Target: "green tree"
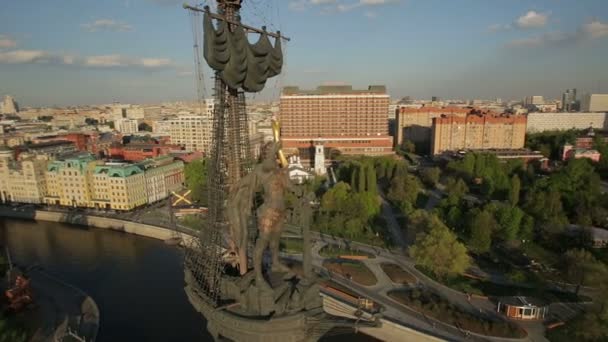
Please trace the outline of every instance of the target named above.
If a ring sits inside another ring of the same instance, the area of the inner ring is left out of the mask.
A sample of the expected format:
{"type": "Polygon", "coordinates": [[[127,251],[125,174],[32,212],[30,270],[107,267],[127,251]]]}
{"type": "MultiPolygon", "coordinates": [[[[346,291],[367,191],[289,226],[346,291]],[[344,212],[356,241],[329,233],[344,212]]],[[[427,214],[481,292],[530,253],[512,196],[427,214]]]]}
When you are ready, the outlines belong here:
{"type": "Polygon", "coordinates": [[[414,143],[409,140],[406,140],[404,139],[400,147],[401,151],[408,153],[415,153],[415,151],[416,147],[414,143]]]}
{"type": "Polygon", "coordinates": [[[417,178],[407,173],[403,174],[399,173],[394,177],[390,183],[390,187],[386,197],[392,202],[398,206],[402,206],[402,202],[408,202],[413,205],[415,203],[418,196],[421,190],[421,187],[419,183],[417,178]]]}
{"type": "Polygon", "coordinates": [[[206,159],[199,159],[185,165],[184,171],[186,187],[191,191],[191,196],[192,200],[198,203],[202,204],[206,204],[206,189],[205,191],[207,176],[207,168],[206,159]]]}
{"type": "Polygon", "coordinates": [[[608,270],[605,264],[599,261],[589,252],[583,249],[571,249],[564,254],[563,261],[563,266],[562,273],[565,279],[577,285],[576,291],[577,295],[581,285],[592,286],[602,285],[607,280],[608,270]]]}
{"type": "Polygon", "coordinates": [[[520,240],[528,242],[533,240],[534,236],[534,219],[533,217],[529,215],[525,215],[523,219],[522,220],[522,224],[520,228],[519,234],[519,238],[520,240]]]}
{"type": "Polygon", "coordinates": [[[492,238],[493,232],[496,228],[497,224],[493,216],[490,212],[485,210],[481,211],[476,210],[471,213],[470,228],[470,235],[468,243],[469,248],[475,253],[482,254],[489,251],[492,243],[492,238]]]}
{"type": "Polygon", "coordinates": [[[372,164],[371,163],[366,163],[366,191],[371,193],[373,194],[377,194],[377,180],[376,171],[372,164]]]}
{"type": "Polygon", "coordinates": [[[469,192],[469,189],[464,180],[460,178],[456,179],[452,177],[447,177],[445,188],[448,195],[447,200],[447,204],[451,206],[456,205],[460,202],[463,196],[469,192]]]}
{"type": "Polygon", "coordinates": [[[364,164],[358,164],[357,169],[356,168],[357,179],[356,188],[353,183],[351,185],[355,191],[360,192],[362,192],[366,190],[366,173],[367,169],[366,169],[364,164]]]}
{"type": "Polygon", "coordinates": [[[499,226],[500,232],[500,236],[503,240],[508,241],[514,241],[519,237],[519,233],[523,218],[524,218],[525,214],[520,208],[504,205],[499,207],[496,213],[496,218],[499,226]]]}
{"type": "Polygon", "coordinates": [[[516,174],[512,176],[511,181],[509,192],[509,201],[512,206],[516,206],[519,202],[521,187],[521,180],[516,174]]]}
{"type": "Polygon", "coordinates": [[[466,247],[456,239],[456,235],[445,226],[435,226],[427,233],[419,234],[414,245],[409,250],[410,256],[414,259],[416,264],[430,271],[440,278],[445,279],[462,274],[470,267],[471,263],[466,247]]]}
{"type": "Polygon", "coordinates": [[[436,167],[432,167],[434,168],[427,168],[422,171],[421,178],[423,182],[429,186],[430,186],[434,187],[439,181],[441,173],[440,169],[436,167]]]}
{"type": "Polygon", "coordinates": [[[144,122],[143,122],[138,125],[138,127],[139,131],[143,131],[152,132],[152,128],[148,123],[144,122]]]}

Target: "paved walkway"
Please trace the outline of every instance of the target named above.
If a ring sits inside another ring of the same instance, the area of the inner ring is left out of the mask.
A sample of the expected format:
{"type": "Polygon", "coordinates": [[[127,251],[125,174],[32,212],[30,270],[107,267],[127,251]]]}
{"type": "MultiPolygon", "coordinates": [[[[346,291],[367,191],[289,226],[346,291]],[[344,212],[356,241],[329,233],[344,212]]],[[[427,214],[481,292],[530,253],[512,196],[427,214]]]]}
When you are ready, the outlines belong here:
{"type": "MultiPolygon", "coordinates": [[[[505,319],[497,313],[495,304],[488,299],[475,297],[470,298],[465,294],[450,288],[428,277],[416,269],[414,261],[406,255],[407,246],[391,206],[382,196],[382,213],[387,222],[389,231],[398,246],[396,253],[380,248],[335,237],[330,237],[319,234],[314,234],[314,244],[312,250],[313,265],[321,269],[324,259],[318,252],[328,244],[335,244],[375,255],[373,259],[364,260],[363,262],[377,278],[377,284],[370,286],[362,286],[335,275],[330,275],[334,281],[338,279],[340,283],[383,305],[387,310],[383,313],[388,317],[394,317],[406,323],[413,328],[432,333],[443,338],[459,340],[466,336],[465,332],[425,316],[398,303],[388,296],[388,292],[395,289],[401,289],[404,285],[393,283],[380,267],[381,263],[390,263],[397,264],[417,278],[420,283],[439,294],[452,304],[477,316],[492,318],[505,319]]],[[[544,327],[542,323],[537,322],[521,325],[529,332],[528,341],[547,341],[544,335],[544,327]]],[[[476,336],[475,339],[483,340],[502,341],[508,339],[493,338],[476,336]]],[[[569,307],[570,303],[563,306],[569,307]]],[[[467,338],[472,340],[472,335],[467,338]]]]}

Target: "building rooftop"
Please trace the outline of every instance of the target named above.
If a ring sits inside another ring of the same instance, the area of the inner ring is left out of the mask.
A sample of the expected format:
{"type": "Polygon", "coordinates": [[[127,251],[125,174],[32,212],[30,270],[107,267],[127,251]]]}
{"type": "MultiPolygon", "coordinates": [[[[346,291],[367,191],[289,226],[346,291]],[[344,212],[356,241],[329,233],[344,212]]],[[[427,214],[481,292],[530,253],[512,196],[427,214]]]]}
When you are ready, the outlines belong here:
{"type": "Polygon", "coordinates": [[[134,175],[139,174],[144,172],[140,168],[135,165],[123,164],[118,164],[116,165],[104,165],[96,167],[94,173],[97,174],[106,174],[110,177],[116,177],[125,178],[134,175]]]}
{"type": "Polygon", "coordinates": [[[351,95],[379,94],[387,94],[386,86],[380,85],[371,85],[365,90],[356,90],[350,85],[336,85],[334,86],[319,86],[314,90],[303,90],[296,86],[288,86],[283,88],[283,95],[351,95]]]}

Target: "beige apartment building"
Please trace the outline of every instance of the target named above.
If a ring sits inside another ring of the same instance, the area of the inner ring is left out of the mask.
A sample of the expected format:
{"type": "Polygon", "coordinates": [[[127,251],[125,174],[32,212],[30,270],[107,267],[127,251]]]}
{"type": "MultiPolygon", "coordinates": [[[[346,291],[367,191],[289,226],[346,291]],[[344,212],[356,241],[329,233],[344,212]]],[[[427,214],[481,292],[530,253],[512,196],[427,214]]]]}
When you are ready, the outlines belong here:
{"type": "Polygon", "coordinates": [[[527,120],[525,116],[503,116],[481,115],[469,115],[465,117],[461,117],[454,115],[446,115],[433,119],[431,146],[431,151],[434,156],[446,151],[456,151],[464,149],[519,149],[524,147],[525,142],[526,126],[527,120]]]}
{"type": "Polygon", "coordinates": [[[14,160],[14,154],[12,150],[4,148],[0,152],[0,202],[4,203],[9,202],[14,202],[38,204],[42,203],[47,190],[45,175],[46,168],[48,161],[46,157],[33,155],[21,154],[18,160],[14,160]]]}
{"type": "Polygon", "coordinates": [[[160,201],[169,197],[171,193],[182,189],[185,180],[184,171],[184,163],[181,161],[174,161],[172,157],[165,156],[154,159],[149,159],[137,164],[142,169],[145,171],[146,190],[148,203],[152,203],[160,201]]]}
{"type": "Polygon", "coordinates": [[[193,151],[200,151],[205,152],[209,151],[211,140],[211,120],[207,116],[195,115],[181,115],[169,121],[169,132],[171,143],[174,144],[183,146],[186,150],[193,151]]]}
{"type": "Polygon", "coordinates": [[[431,134],[433,119],[445,115],[452,115],[460,117],[464,117],[473,111],[471,108],[450,107],[437,107],[427,106],[419,108],[398,107],[395,114],[396,120],[394,143],[396,147],[401,145],[405,139],[414,143],[429,146],[431,139],[431,134]]]}
{"type": "Polygon", "coordinates": [[[318,144],[322,144],[326,150],[331,149],[339,150],[342,154],[356,154],[379,155],[392,153],[392,139],[388,133],[388,111],[390,98],[384,86],[369,86],[368,89],[356,90],[349,86],[320,86],[313,90],[302,90],[297,87],[285,87],[280,98],[280,106],[281,138],[284,148],[289,152],[298,152],[303,159],[309,159],[313,147],[318,144]]]}

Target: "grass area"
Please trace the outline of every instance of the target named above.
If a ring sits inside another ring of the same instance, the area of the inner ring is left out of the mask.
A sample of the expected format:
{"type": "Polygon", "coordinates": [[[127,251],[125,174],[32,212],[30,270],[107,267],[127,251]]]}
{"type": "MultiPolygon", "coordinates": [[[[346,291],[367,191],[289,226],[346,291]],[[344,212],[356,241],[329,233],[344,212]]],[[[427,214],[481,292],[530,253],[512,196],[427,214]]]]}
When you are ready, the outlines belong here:
{"type": "Polygon", "coordinates": [[[322,257],[327,258],[339,258],[342,256],[351,256],[366,257],[371,259],[375,257],[374,255],[366,252],[355,250],[357,249],[345,248],[341,248],[335,245],[327,245],[320,250],[319,253],[322,257]]]}
{"type": "Polygon", "coordinates": [[[577,302],[590,300],[590,298],[583,296],[578,296],[573,293],[546,289],[541,287],[530,288],[521,286],[496,284],[488,281],[473,279],[462,276],[442,280],[435,277],[430,271],[417,267],[423,273],[433,279],[457,291],[491,297],[505,297],[518,296],[533,297],[550,303],[563,302],[577,302]]]}
{"type": "Polygon", "coordinates": [[[542,264],[552,267],[560,262],[561,256],[545,248],[534,243],[527,243],[522,246],[522,250],[525,256],[542,264]]]}
{"type": "Polygon", "coordinates": [[[377,280],[373,273],[362,263],[358,261],[341,259],[334,259],[332,260],[328,260],[323,263],[323,266],[331,272],[337,273],[355,282],[365,286],[371,286],[376,284],[377,280]]]}
{"type": "Polygon", "coordinates": [[[185,226],[195,230],[199,231],[202,229],[204,221],[202,218],[196,215],[187,215],[179,219],[179,223],[185,226]]]}
{"type": "Polygon", "coordinates": [[[303,241],[300,239],[287,239],[285,238],[280,240],[280,250],[289,253],[298,254],[303,252],[303,241]]]}
{"type": "Polygon", "coordinates": [[[401,267],[395,264],[389,263],[383,263],[380,265],[382,269],[391,280],[395,283],[403,284],[404,285],[413,284],[417,282],[417,279],[410,273],[406,271],[401,267]]]}
{"type": "Polygon", "coordinates": [[[522,338],[528,336],[525,331],[513,324],[507,321],[484,318],[473,315],[451,304],[440,296],[427,290],[417,289],[410,289],[406,290],[398,290],[389,292],[389,296],[398,302],[413,308],[426,315],[448,324],[476,333],[491,336],[506,338],[522,338]]]}

